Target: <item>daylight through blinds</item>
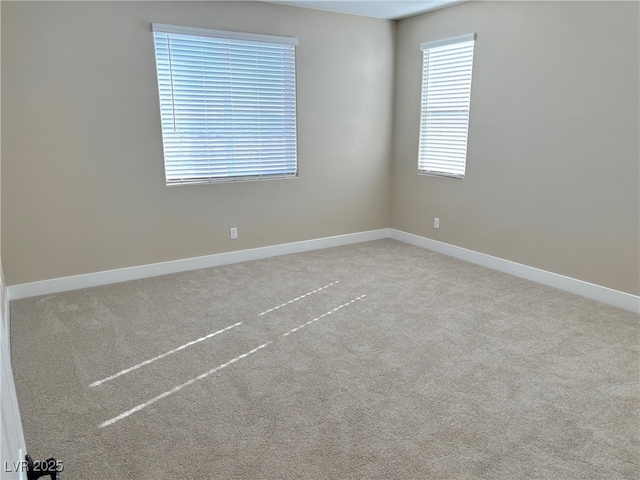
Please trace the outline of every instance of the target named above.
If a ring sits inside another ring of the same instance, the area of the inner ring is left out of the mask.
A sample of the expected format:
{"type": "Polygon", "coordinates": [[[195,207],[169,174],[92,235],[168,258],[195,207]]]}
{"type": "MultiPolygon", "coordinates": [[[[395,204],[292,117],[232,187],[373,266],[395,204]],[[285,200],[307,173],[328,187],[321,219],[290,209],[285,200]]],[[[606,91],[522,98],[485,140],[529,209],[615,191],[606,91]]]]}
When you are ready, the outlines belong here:
{"type": "Polygon", "coordinates": [[[462,178],[465,174],[472,71],[475,33],[450,39],[422,44],[423,56],[423,75],[418,169],[420,173],[442,175],[462,178]]]}
{"type": "Polygon", "coordinates": [[[295,39],[177,27],[153,24],[160,102],[166,178],[167,184],[176,184],[287,177],[297,175],[295,55],[295,39]]]}

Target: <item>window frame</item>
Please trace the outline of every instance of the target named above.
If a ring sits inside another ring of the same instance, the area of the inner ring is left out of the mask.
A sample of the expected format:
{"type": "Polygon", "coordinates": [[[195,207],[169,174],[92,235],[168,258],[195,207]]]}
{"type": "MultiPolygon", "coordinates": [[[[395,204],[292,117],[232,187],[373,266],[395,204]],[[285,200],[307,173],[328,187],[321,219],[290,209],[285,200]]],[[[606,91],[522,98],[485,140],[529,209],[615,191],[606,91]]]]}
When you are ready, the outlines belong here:
{"type": "Polygon", "coordinates": [[[298,177],[296,50],[297,38],[152,23],[160,112],[166,186],[190,185],[294,178],[298,177]],[[172,44],[177,52],[179,43],[181,49],[180,54],[172,52],[172,44]],[[225,60],[214,65],[214,60],[225,60]]]}
{"type": "Polygon", "coordinates": [[[475,42],[477,35],[473,33],[423,43],[419,46],[423,54],[422,73],[417,174],[423,175],[463,179],[466,173],[466,164],[468,152],[468,142],[473,64],[475,53],[475,42]],[[468,79],[452,78],[451,63],[457,54],[450,53],[456,49],[466,56],[462,59],[467,62],[461,66],[465,69],[462,75],[468,75],[468,79]],[[429,88],[433,74],[438,76],[439,99],[435,94],[430,96],[429,88]],[[438,55],[449,63],[439,63],[436,68],[431,69],[431,54],[438,55]],[[440,140],[434,141],[433,131],[439,131],[440,140]],[[440,111],[435,106],[440,104],[440,111]],[[442,102],[449,101],[448,105],[442,102]],[[461,109],[463,103],[467,104],[461,109]]]}

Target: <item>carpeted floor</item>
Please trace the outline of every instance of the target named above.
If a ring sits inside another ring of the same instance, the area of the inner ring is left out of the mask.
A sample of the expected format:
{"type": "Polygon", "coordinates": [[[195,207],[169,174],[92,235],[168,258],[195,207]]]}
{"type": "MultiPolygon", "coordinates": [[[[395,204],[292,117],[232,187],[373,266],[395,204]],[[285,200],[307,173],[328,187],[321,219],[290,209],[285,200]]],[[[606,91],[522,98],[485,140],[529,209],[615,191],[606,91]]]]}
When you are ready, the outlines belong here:
{"type": "Polygon", "coordinates": [[[57,456],[64,464],[63,479],[522,479],[636,479],[640,477],[639,315],[391,240],[383,240],[16,301],[11,304],[13,366],[28,450],[35,459],[57,456]]]}

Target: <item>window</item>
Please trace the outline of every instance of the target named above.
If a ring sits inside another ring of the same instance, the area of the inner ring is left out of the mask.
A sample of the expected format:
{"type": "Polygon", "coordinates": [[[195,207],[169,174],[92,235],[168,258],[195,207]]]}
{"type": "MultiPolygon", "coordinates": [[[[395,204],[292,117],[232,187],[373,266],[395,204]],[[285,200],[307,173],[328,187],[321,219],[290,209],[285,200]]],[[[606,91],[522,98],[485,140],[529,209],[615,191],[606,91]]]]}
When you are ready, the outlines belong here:
{"type": "Polygon", "coordinates": [[[470,102],[470,96],[474,45],[476,33],[458,37],[420,44],[423,55],[423,70],[418,173],[463,178],[465,173],[470,102]]]}
{"type": "Polygon", "coordinates": [[[297,174],[295,55],[297,39],[158,24],[151,24],[154,37],[160,102],[166,181],[168,185],[293,177],[297,174]]]}

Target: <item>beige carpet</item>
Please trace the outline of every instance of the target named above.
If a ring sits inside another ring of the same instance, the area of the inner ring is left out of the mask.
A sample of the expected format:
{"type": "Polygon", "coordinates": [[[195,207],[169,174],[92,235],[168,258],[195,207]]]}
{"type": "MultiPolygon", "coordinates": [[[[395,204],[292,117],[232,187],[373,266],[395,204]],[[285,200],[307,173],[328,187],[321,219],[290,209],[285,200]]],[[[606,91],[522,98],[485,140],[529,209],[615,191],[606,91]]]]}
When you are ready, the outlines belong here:
{"type": "Polygon", "coordinates": [[[64,464],[63,479],[514,479],[639,479],[639,430],[639,315],[391,240],[384,240],[16,301],[11,304],[13,363],[28,449],[36,460],[57,456],[64,464]]]}

